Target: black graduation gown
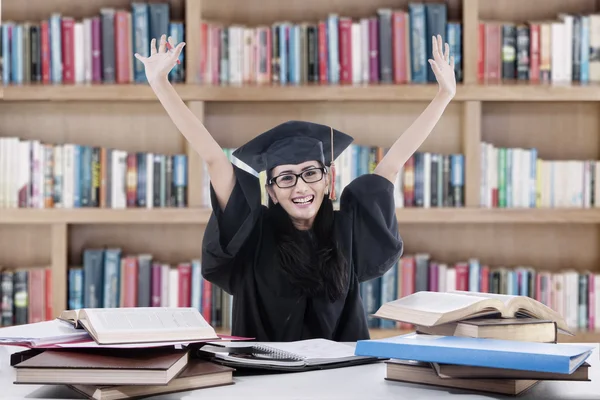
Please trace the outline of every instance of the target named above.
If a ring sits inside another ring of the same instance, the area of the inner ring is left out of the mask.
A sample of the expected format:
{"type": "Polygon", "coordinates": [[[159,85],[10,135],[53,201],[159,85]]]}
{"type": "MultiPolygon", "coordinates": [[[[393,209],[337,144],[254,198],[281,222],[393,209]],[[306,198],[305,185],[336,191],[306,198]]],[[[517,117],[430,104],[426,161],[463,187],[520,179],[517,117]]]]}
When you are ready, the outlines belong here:
{"type": "Polygon", "coordinates": [[[261,187],[257,177],[235,166],[236,183],[225,210],[221,210],[211,185],[211,201],[213,210],[205,231],[202,249],[202,274],[204,278],[233,296],[232,321],[232,335],[256,338],[257,341],[293,341],[318,337],[338,341],[353,341],[370,338],[366,318],[360,295],[359,283],[381,276],[397,262],[403,251],[403,243],[398,232],[392,183],[383,177],[373,174],[360,176],[347,185],[340,197],[340,210],[335,211],[334,228],[350,270],[347,291],[344,296],[332,303],[322,298],[309,298],[295,293],[277,263],[272,229],[266,221],[267,208],[261,204],[261,187]]]}

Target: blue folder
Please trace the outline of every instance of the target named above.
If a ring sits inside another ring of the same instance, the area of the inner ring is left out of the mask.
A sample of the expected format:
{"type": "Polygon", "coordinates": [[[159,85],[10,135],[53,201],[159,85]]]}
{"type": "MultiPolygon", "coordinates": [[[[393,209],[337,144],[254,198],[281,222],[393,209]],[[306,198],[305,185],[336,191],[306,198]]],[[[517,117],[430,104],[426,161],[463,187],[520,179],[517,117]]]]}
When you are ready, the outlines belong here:
{"type": "Polygon", "coordinates": [[[576,370],[589,356],[593,350],[594,346],[548,343],[542,343],[489,339],[462,337],[429,335],[413,333],[384,339],[358,341],[355,350],[356,355],[439,363],[521,370],[569,374],[576,370]]]}

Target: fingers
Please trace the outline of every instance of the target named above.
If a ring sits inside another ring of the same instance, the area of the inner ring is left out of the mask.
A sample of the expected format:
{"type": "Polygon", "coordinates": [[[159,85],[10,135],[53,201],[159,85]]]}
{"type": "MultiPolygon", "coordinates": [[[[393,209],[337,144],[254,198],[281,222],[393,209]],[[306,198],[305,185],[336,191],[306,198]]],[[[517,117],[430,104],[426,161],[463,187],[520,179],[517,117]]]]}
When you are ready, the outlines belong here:
{"type": "Polygon", "coordinates": [[[435,75],[437,76],[442,73],[441,72],[438,65],[437,64],[434,60],[429,59],[428,61],[430,64],[435,75]]]}
{"type": "Polygon", "coordinates": [[[434,36],[432,36],[432,55],[434,59],[435,60],[437,61],[441,56],[439,53],[439,48],[437,42],[437,38],[434,36]]]}
{"type": "Polygon", "coordinates": [[[147,58],[142,56],[138,53],[136,53],[134,54],[135,58],[136,58],[143,63],[145,62],[147,58]]]}
{"type": "Polygon", "coordinates": [[[166,36],[167,35],[163,34],[160,39],[160,43],[158,51],[160,53],[164,53],[166,50],[166,36]]]}
{"type": "Polygon", "coordinates": [[[452,68],[453,71],[455,68],[455,63],[454,56],[451,56],[450,59],[450,64],[452,68]]]}
{"type": "Polygon", "coordinates": [[[156,46],[156,40],[154,37],[151,41],[150,51],[150,55],[152,56],[157,53],[156,46]]]}
{"type": "Polygon", "coordinates": [[[450,52],[448,43],[445,43],[445,46],[444,59],[447,64],[449,61],[449,52],[450,52]]]}
{"type": "Polygon", "coordinates": [[[443,56],[444,51],[443,48],[444,45],[443,44],[442,38],[440,34],[438,34],[437,37],[438,51],[441,57],[442,56],[443,56]]]}

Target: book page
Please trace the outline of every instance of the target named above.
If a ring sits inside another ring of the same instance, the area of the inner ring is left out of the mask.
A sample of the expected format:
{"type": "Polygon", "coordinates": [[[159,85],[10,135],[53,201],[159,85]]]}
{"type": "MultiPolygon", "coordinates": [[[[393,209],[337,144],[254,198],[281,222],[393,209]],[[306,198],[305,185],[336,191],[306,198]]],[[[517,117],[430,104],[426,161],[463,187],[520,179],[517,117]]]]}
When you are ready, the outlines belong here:
{"type": "Polygon", "coordinates": [[[145,332],[149,331],[160,332],[191,330],[195,331],[199,330],[208,329],[212,331],[213,329],[205,320],[198,310],[191,308],[139,307],[141,308],[86,309],[87,318],[96,332],[145,332]]]}
{"type": "Polygon", "coordinates": [[[85,331],[80,329],[76,329],[68,323],[57,319],[53,320],[0,328],[0,344],[21,343],[26,342],[34,345],[39,344],[46,343],[65,342],[89,338],[89,334],[85,331]]]}
{"type": "Polygon", "coordinates": [[[354,353],[354,347],[341,343],[324,339],[310,339],[292,342],[282,342],[256,343],[255,345],[262,345],[268,348],[272,348],[299,356],[307,361],[316,360],[341,360],[356,357],[354,353]]]}
{"type": "Polygon", "coordinates": [[[508,307],[511,301],[512,300],[521,296],[490,293],[478,293],[462,291],[454,291],[450,293],[464,294],[463,295],[487,298],[496,299],[502,302],[508,307]]]}
{"type": "Polygon", "coordinates": [[[444,314],[455,311],[465,309],[485,299],[484,297],[474,295],[464,295],[460,293],[432,292],[425,291],[415,293],[409,296],[395,300],[388,304],[393,308],[409,309],[421,313],[444,314]]]}

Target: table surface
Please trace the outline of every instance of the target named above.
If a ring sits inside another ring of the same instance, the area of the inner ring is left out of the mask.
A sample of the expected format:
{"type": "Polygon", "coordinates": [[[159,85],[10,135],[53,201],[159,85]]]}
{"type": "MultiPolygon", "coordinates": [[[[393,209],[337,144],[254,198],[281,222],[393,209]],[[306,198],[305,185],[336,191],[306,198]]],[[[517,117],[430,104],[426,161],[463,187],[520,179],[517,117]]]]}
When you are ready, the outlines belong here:
{"type": "MultiPolygon", "coordinates": [[[[234,376],[234,385],[220,387],[200,389],[193,391],[154,396],[150,398],[155,400],[196,399],[324,399],[407,399],[411,400],[452,398],[473,400],[515,398],[515,397],[474,392],[449,388],[438,388],[430,386],[397,382],[385,381],[386,366],[383,362],[374,364],[319,371],[270,375],[234,376]]],[[[524,399],[562,400],[567,399],[579,400],[600,399],[600,375],[599,344],[592,344],[596,348],[587,361],[591,366],[589,373],[590,382],[546,381],[541,382],[518,397],[524,399]]],[[[7,346],[0,346],[0,398],[4,400],[13,399],[84,399],[85,397],[62,385],[14,385],[15,371],[10,365],[10,354],[24,349],[19,347],[7,346]]]]}

